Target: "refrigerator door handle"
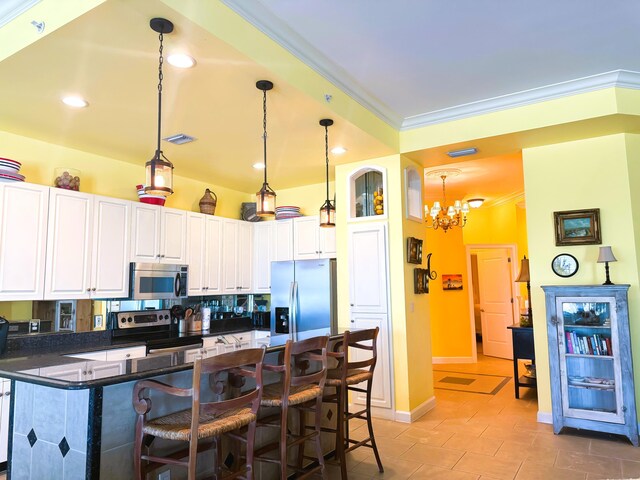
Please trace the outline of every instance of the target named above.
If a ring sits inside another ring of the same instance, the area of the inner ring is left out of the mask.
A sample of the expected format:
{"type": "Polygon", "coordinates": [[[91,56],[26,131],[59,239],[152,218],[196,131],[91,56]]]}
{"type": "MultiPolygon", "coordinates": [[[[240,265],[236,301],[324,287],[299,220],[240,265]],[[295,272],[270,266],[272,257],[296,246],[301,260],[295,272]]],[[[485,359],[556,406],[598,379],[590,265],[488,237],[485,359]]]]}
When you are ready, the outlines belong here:
{"type": "Polygon", "coordinates": [[[289,333],[293,333],[292,329],[292,325],[294,321],[295,317],[294,308],[294,285],[295,281],[290,283],[289,296],[289,309],[288,322],[287,329],[289,333]]]}
{"type": "Polygon", "coordinates": [[[293,310],[292,321],[289,323],[293,326],[290,331],[295,335],[297,334],[298,312],[298,282],[294,281],[292,284],[292,290],[293,294],[292,298],[293,304],[293,310]]]}

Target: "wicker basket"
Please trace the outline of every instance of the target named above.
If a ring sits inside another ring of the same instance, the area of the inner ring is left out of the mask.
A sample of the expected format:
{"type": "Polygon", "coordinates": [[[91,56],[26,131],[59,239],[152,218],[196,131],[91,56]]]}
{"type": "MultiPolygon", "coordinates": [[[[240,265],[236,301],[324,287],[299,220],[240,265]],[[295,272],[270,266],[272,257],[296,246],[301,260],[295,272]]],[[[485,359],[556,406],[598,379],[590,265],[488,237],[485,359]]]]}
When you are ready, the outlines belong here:
{"type": "Polygon", "coordinates": [[[215,210],[217,203],[217,198],[216,194],[207,188],[203,196],[199,202],[200,212],[206,214],[215,215],[215,210]]]}

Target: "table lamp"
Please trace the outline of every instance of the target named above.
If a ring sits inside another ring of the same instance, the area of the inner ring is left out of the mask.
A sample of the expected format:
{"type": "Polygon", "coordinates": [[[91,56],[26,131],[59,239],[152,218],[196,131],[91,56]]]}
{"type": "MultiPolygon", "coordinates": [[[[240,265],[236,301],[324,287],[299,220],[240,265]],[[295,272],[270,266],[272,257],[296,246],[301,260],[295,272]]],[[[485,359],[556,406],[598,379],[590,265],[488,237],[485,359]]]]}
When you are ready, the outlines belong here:
{"type": "Polygon", "coordinates": [[[521,262],[520,271],[518,277],[514,280],[517,282],[526,282],[528,302],[528,313],[529,321],[532,325],[532,309],[531,302],[530,283],[530,279],[529,260],[525,255],[521,262]]]}
{"type": "Polygon", "coordinates": [[[613,282],[610,281],[609,272],[609,262],[616,262],[617,260],[612,251],[611,246],[604,246],[599,248],[599,255],[597,263],[605,263],[606,280],[602,285],[613,285],[613,282]]]}

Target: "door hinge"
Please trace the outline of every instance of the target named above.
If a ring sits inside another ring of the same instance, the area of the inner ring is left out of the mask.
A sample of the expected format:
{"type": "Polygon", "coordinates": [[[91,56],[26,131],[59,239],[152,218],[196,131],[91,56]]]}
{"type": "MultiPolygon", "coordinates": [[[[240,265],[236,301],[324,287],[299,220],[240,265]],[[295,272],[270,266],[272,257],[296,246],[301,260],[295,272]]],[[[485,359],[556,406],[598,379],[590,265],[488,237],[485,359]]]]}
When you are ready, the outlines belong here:
{"type": "Polygon", "coordinates": [[[514,299],[512,297],[510,300],[512,304],[514,303],[514,299]]]}
{"type": "Polygon", "coordinates": [[[512,258],[508,257],[508,263],[511,263],[511,259],[512,258]]]}

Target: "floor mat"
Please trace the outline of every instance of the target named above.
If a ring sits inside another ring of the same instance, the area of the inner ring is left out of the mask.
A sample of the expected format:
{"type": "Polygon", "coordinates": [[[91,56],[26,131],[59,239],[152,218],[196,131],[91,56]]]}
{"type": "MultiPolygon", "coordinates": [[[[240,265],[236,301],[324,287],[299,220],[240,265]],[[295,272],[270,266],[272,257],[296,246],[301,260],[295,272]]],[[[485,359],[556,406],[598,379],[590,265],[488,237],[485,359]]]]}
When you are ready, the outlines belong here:
{"type": "Polygon", "coordinates": [[[503,376],[482,374],[465,373],[442,371],[433,371],[435,389],[451,390],[492,395],[494,395],[501,390],[503,386],[507,384],[511,378],[503,376]]]}

